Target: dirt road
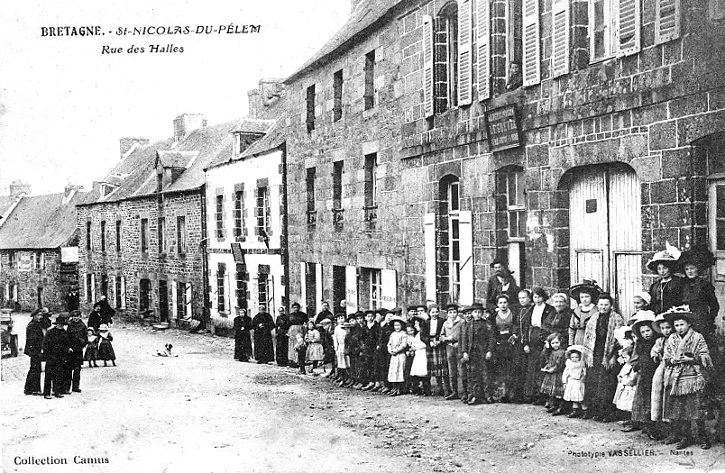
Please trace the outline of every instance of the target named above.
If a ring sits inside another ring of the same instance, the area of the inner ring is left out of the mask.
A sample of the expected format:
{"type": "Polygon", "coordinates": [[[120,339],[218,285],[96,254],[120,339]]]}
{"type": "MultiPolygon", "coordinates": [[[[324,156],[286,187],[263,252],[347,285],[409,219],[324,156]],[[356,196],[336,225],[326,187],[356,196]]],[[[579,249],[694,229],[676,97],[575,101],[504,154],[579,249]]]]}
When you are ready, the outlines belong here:
{"type": "Polygon", "coordinates": [[[41,397],[23,395],[22,388],[28,364],[27,357],[3,360],[2,403],[3,471],[36,472],[331,472],[495,472],[622,471],[725,470],[725,456],[721,445],[703,453],[697,446],[677,455],[667,446],[649,441],[639,434],[622,434],[617,425],[547,416],[540,407],[512,405],[466,406],[457,401],[409,396],[394,398],[340,388],[321,378],[299,375],[290,369],[232,361],[232,340],[172,331],[155,333],[134,326],[112,328],[119,367],[83,369],[81,392],[61,399],[45,400],[41,397]],[[180,357],[163,359],[152,355],[169,341],[180,357]],[[50,459],[68,464],[32,465],[50,459]]]}

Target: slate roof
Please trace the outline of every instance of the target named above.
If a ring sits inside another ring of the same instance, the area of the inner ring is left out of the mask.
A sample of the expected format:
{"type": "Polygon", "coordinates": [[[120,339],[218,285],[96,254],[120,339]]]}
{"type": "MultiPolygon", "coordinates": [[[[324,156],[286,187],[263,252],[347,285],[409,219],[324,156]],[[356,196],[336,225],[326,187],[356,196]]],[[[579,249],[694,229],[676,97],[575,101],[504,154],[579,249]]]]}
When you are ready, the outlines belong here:
{"type": "Polygon", "coordinates": [[[155,165],[167,168],[184,168],[194,159],[198,156],[198,152],[194,151],[175,151],[157,150],[158,161],[155,165]]]}
{"type": "Polygon", "coordinates": [[[68,203],[63,203],[64,193],[23,197],[0,229],[0,250],[36,249],[48,249],[59,248],[73,238],[77,229],[77,215],[75,205],[85,203],[92,194],[78,191],[68,203]]]}
{"type": "Polygon", "coordinates": [[[325,64],[332,54],[338,49],[347,45],[357,39],[364,38],[367,29],[375,24],[382,19],[396,6],[402,2],[402,0],[363,0],[352,12],[346,23],[328,42],[299,69],[284,81],[287,84],[316,67],[325,64]]]}
{"type": "Polygon", "coordinates": [[[239,121],[232,131],[232,132],[251,133],[266,134],[274,124],[275,120],[262,119],[246,117],[239,120],[239,121]]]}
{"type": "Polygon", "coordinates": [[[7,216],[6,214],[10,211],[13,205],[14,199],[9,195],[5,196],[0,196],[0,227],[3,221],[7,216]]]}
{"type": "Polygon", "coordinates": [[[238,156],[234,157],[233,155],[226,157],[222,157],[210,163],[205,169],[210,169],[241,160],[269,151],[278,147],[285,141],[284,126],[284,117],[277,120],[265,120],[272,124],[265,135],[253,143],[238,156]]]}

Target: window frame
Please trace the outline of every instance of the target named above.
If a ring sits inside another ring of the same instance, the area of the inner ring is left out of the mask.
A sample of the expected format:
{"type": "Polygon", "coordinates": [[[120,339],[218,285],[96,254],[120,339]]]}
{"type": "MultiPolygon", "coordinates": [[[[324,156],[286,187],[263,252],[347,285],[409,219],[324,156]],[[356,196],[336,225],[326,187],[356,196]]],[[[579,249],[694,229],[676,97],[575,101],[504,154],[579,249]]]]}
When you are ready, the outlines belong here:
{"type": "Polygon", "coordinates": [[[305,106],[306,108],[306,128],[308,133],[311,133],[315,128],[315,113],[316,91],[316,87],[314,83],[306,88],[305,106]]]}
{"type": "Polygon", "coordinates": [[[187,251],[187,240],[186,219],[186,215],[177,216],[177,253],[180,255],[185,255],[187,251]]]}
{"type": "Polygon", "coordinates": [[[364,110],[366,111],[376,107],[375,94],[375,71],[376,55],[374,49],[365,54],[364,61],[364,110]]]}
{"type": "Polygon", "coordinates": [[[140,225],[140,238],[141,254],[147,254],[149,249],[149,227],[148,218],[141,218],[140,225]]]}
{"type": "Polygon", "coordinates": [[[460,298],[461,286],[460,227],[460,179],[447,183],[448,210],[449,256],[448,260],[449,268],[449,301],[456,301],[460,298]],[[454,200],[454,193],[456,198],[454,200]]]}
{"type": "Polygon", "coordinates": [[[616,54],[616,15],[615,4],[616,0],[591,0],[588,4],[588,9],[589,21],[588,26],[589,48],[589,63],[593,64],[613,58],[616,54]],[[596,56],[596,14],[596,5],[599,1],[602,5],[602,23],[604,30],[602,37],[604,50],[601,56],[596,56]]]}
{"type": "Polygon", "coordinates": [[[342,69],[341,69],[333,73],[333,122],[336,122],[342,119],[343,113],[343,100],[344,74],[342,69]]]}

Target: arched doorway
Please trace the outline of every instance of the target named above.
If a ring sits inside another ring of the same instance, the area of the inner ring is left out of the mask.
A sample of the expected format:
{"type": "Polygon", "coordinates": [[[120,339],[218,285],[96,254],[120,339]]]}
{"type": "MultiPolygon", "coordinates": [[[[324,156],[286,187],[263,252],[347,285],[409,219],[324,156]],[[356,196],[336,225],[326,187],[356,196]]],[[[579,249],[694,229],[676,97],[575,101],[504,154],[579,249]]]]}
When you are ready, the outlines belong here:
{"type": "Polygon", "coordinates": [[[632,310],[634,296],[642,290],[642,241],[641,192],[639,179],[631,166],[621,163],[585,166],[569,170],[561,183],[569,188],[570,261],[571,281],[574,285],[585,279],[593,279],[615,296],[618,309],[626,319],[632,310]]]}

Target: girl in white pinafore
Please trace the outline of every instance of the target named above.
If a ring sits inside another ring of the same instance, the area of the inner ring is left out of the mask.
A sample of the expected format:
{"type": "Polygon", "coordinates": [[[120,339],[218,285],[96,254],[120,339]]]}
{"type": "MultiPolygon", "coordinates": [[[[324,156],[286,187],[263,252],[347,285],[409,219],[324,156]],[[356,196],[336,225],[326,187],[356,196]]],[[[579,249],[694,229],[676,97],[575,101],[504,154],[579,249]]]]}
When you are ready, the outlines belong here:
{"type": "Polygon", "coordinates": [[[388,380],[393,386],[390,396],[395,396],[400,394],[405,381],[405,376],[406,352],[408,348],[408,336],[404,329],[406,323],[401,319],[392,319],[394,331],[390,336],[388,344],[388,352],[390,355],[390,363],[388,373],[388,380]]]}

